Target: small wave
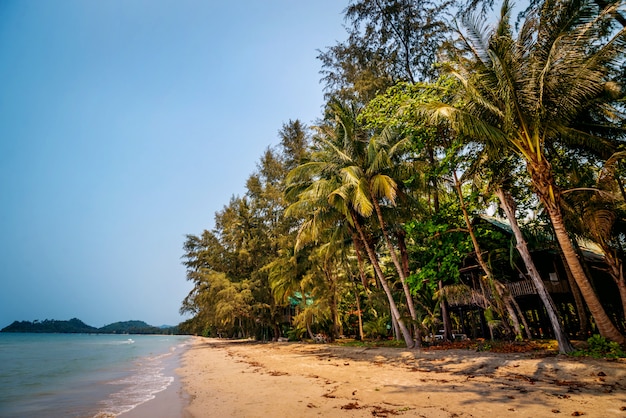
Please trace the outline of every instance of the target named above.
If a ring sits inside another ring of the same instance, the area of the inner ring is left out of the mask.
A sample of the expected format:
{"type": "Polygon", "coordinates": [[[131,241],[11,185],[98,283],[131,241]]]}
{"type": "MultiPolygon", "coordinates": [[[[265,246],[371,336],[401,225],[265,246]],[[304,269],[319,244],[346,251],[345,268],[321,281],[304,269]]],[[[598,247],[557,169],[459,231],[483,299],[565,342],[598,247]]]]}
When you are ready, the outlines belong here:
{"type": "Polygon", "coordinates": [[[98,346],[115,346],[124,345],[135,344],[135,340],[128,338],[130,339],[124,340],[107,341],[95,342],[89,343],[89,345],[98,346]]]}
{"type": "Polygon", "coordinates": [[[166,389],[174,380],[174,376],[166,376],[163,372],[164,368],[158,358],[156,358],[140,364],[133,374],[124,378],[109,382],[109,384],[122,386],[122,389],[110,395],[109,398],[101,402],[102,410],[93,418],[100,418],[118,415],[129,411],[139,405],[155,398],[156,394],[166,389]]]}

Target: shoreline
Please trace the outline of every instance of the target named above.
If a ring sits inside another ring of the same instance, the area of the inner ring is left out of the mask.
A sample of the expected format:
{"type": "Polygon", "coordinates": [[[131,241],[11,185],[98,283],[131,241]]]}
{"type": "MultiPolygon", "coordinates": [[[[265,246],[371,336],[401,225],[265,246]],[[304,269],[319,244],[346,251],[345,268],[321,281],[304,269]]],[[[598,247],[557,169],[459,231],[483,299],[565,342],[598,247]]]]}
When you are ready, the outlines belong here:
{"type": "Polygon", "coordinates": [[[175,354],[165,362],[164,374],[173,376],[173,380],[166,389],[154,394],[154,398],[144,402],[136,406],[132,409],[118,415],[121,418],[193,418],[186,410],[190,403],[190,398],[183,385],[180,372],[186,351],[194,344],[190,343],[179,352],[175,354]]]}
{"type": "Polygon", "coordinates": [[[179,370],[184,390],[188,394],[190,403],[184,410],[184,418],[293,416],[306,417],[332,416],[353,417],[394,416],[442,418],[549,416],[626,417],[626,360],[613,361],[540,355],[533,353],[500,354],[467,350],[412,350],[388,348],[350,347],[322,344],[282,343],[266,343],[224,340],[196,337],[191,346],[183,355],[183,366],[179,370]]]}

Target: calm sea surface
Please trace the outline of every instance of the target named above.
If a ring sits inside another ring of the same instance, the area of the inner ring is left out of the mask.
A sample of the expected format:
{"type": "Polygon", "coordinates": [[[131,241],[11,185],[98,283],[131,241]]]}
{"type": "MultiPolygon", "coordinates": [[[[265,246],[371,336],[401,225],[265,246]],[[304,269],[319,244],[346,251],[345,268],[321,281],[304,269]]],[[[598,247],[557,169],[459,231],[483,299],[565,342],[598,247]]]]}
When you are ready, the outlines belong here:
{"type": "Polygon", "coordinates": [[[174,381],[172,365],[177,362],[184,349],[191,341],[189,337],[174,336],[58,334],[36,334],[0,333],[0,417],[14,418],[27,417],[110,417],[125,412],[150,399],[174,381]]]}

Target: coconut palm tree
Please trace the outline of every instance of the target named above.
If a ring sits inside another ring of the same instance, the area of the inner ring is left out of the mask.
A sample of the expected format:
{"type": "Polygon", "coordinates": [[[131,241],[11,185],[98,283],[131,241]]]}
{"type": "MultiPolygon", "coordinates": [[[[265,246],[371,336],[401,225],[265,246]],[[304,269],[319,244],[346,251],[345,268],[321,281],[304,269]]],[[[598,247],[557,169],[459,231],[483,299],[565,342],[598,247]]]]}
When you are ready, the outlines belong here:
{"type": "Polygon", "coordinates": [[[322,219],[340,214],[342,222],[352,229],[364,249],[387,296],[392,314],[397,322],[407,346],[412,347],[414,343],[394,300],[392,290],[380,265],[379,258],[365,228],[365,219],[373,214],[378,203],[373,201],[372,196],[387,193],[391,198],[395,198],[395,183],[386,175],[372,176],[367,175],[367,163],[371,150],[365,130],[359,129],[355,110],[337,101],[331,101],[329,105],[330,115],[330,123],[318,127],[318,134],[314,139],[317,148],[312,154],[311,159],[290,172],[286,181],[293,186],[287,193],[297,194],[298,200],[289,208],[287,213],[308,213],[307,219],[300,228],[300,235],[310,239],[318,237],[322,219]]]}
{"type": "Polygon", "coordinates": [[[566,218],[572,225],[571,229],[575,235],[596,242],[602,251],[607,268],[606,271],[613,280],[619,291],[624,315],[626,315],[626,280],[623,263],[624,255],[624,219],[626,215],[624,196],[621,192],[617,168],[620,160],[626,157],[626,152],[619,152],[612,155],[594,174],[592,187],[584,187],[584,185],[564,191],[565,211],[566,218]]]}
{"type": "Polygon", "coordinates": [[[610,320],[593,289],[567,232],[561,209],[561,196],[546,149],[556,144],[583,143],[597,147],[609,144],[610,140],[598,134],[598,124],[615,125],[614,116],[620,113],[610,104],[620,90],[613,81],[624,58],[626,31],[622,28],[610,34],[607,30],[613,20],[611,7],[599,11],[596,4],[589,0],[547,0],[528,14],[518,35],[514,36],[510,23],[511,4],[505,0],[500,19],[493,31],[488,31],[477,22],[466,21],[467,35],[461,37],[459,48],[452,55],[449,70],[463,83],[460,92],[465,105],[458,107],[440,103],[423,106],[422,111],[436,122],[447,120],[459,134],[517,152],[523,159],[535,192],[550,218],[557,239],[572,274],[593,316],[599,332],[607,338],[625,344],[626,339],[610,320]],[[577,122],[591,120],[587,115],[594,115],[594,126],[585,126],[577,122]]]}

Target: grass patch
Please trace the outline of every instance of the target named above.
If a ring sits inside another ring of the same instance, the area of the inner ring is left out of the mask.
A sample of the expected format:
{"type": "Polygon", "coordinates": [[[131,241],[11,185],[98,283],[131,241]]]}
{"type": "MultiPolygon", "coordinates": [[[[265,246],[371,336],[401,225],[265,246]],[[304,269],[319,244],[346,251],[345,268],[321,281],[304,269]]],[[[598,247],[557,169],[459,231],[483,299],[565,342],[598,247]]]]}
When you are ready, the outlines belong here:
{"type": "Polygon", "coordinates": [[[404,341],[396,340],[365,340],[345,339],[336,341],[336,344],[340,346],[353,347],[365,347],[374,348],[379,347],[402,348],[406,348],[404,341]]]}
{"type": "MultiPolygon", "coordinates": [[[[468,340],[449,342],[442,342],[430,345],[424,344],[422,349],[429,350],[437,350],[464,349],[482,352],[507,353],[519,353],[536,352],[544,354],[558,353],[558,343],[554,340],[540,340],[508,341],[492,341],[479,338],[474,340],[468,340]]],[[[336,345],[350,347],[355,347],[378,348],[382,347],[391,348],[406,348],[404,341],[394,340],[364,340],[344,339],[336,341],[336,345]]]]}

